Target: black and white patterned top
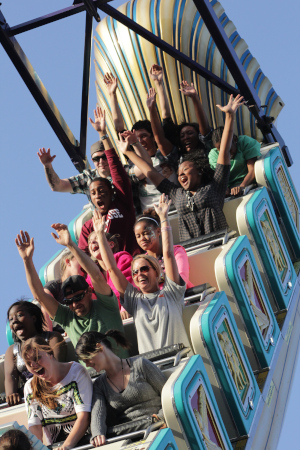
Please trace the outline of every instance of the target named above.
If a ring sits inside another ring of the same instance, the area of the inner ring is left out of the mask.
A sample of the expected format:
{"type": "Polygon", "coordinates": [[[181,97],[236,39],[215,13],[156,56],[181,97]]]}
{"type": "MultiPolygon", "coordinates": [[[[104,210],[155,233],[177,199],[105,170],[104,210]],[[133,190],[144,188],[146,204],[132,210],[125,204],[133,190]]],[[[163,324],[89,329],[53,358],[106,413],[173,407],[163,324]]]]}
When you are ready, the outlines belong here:
{"type": "Polygon", "coordinates": [[[47,445],[55,443],[57,437],[62,429],[68,435],[71,431],[77,418],[77,413],[82,412],[91,412],[92,393],[93,387],[91,379],[86,369],[80,364],[72,361],[69,371],[63,380],[53,387],[53,392],[60,395],[56,398],[57,406],[54,411],[33,398],[31,385],[32,379],[28,380],[25,385],[24,391],[25,403],[28,419],[28,426],[38,425],[42,425],[47,442],[47,445]]]}
{"type": "Polygon", "coordinates": [[[228,226],[226,220],[225,216],[222,210],[223,206],[230,173],[230,165],[225,165],[217,164],[213,180],[208,184],[200,186],[193,197],[194,206],[193,211],[188,206],[188,202],[187,191],[165,179],[156,187],[159,191],[168,195],[174,203],[179,215],[179,233],[180,241],[183,241],[216,231],[224,229],[228,226]]]}

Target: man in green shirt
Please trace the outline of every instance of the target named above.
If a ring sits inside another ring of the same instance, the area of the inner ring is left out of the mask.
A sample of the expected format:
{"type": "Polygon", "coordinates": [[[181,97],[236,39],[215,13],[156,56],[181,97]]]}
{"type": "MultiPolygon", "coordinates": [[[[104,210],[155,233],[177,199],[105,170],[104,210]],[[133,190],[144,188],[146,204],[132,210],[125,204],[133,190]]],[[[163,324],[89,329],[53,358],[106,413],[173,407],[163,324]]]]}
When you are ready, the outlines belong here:
{"type": "MultiPolygon", "coordinates": [[[[86,331],[100,331],[104,333],[110,329],[116,329],[124,333],[124,330],[119,310],[118,301],[115,295],[106,282],[99,269],[89,256],[84,253],[71,239],[67,226],[62,224],[56,224],[52,225],[58,234],[58,238],[53,232],[52,235],[59,244],[66,246],[70,250],[81,266],[90,276],[97,298],[97,300],[92,300],[92,295],[93,291],[83,277],[78,275],[72,276],[66,279],[62,286],[64,297],[64,304],[60,304],[55,298],[45,292],[36,270],[33,262],[34,242],[27,232],[21,231],[16,240],[16,244],[20,255],[23,260],[28,284],[31,291],[34,297],[45,309],[51,318],[61,325],[67,333],[74,347],[75,347],[81,335],[86,331]]],[[[116,353],[122,358],[128,356],[128,352],[120,347],[114,349],[116,353]]]]}
{"type": "MultiPolygon", "coordinates": [[[[229,182],[228,186],[230,195],[240,195],[245,187],[253,183],[255,180],[254,164],[258,157],[260,157],[260,143],[254,139],[245,135],[238,136],[234,135],[230,151],[231,157],[231,165],[229,182]]],[[[210,165],[213,170],[215,170],[218,157],[221,139],[224,127],[220,127],[212,132],[212,142],[215,147],[210,151],[208,156],[210,165]]]]}

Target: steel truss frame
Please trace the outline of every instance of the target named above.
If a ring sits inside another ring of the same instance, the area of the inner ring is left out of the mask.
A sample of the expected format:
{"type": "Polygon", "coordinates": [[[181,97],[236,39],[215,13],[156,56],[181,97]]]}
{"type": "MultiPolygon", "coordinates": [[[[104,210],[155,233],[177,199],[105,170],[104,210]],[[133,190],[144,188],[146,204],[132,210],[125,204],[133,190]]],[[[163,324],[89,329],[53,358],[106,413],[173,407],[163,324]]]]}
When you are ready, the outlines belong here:
{"type": "Polygon", "coordinates": [[[256,124],[262,132],[267,143],[278,142],[288,166],[292,166],[292,160],[289,151],[277,129],[272,122],[272,118],[266,116],[257,93],[248,76],[211,5],[209,0],[193,0],[193,1],[210,33],[237,85],[238,90],[172,46],[108,4],[110,0],[75,0],[72,6],[12,27],[8,25],[0,10],[0,42],[34,98],[78,171],[82,172],[86,166],[86,145],[91,53],[91,42],[93,17],[99,23],[100,19],[97,9],[101,10],[179,61],[201,76],[227,93],[235,95],[241,93],[247,102],[247,106],[256,119],[256,124]],[[51,108],[47,97],[43,93],[33,77],[22,57],[22,50],[14,36],[19,34],[48,24],[76,14],[85,12],[86,17],[81,108],[80,143],[74,138],[70,131],[62,124],[58,114],[51,108]]]}

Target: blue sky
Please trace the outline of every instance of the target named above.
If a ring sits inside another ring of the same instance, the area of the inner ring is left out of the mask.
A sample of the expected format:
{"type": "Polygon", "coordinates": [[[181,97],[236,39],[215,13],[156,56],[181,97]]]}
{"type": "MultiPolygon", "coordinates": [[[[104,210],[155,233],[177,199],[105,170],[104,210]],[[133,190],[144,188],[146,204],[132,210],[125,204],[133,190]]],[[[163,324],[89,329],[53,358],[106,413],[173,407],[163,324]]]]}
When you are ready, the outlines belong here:
{"type": "MultiPolygon", "coordinates": [[[[73,165],[1,46],[0,53],[1,81],[0,86],[1,110],[0,116],[1,170],[1,198],[2,218],[0,231],[2,236],[1,275],[3,317],[0,334],[0,354],[6,351],[5,316],[8,306],[22,295],[30,297],[22,263],[13,240],[20,229],[26,229],[35,239],[35,250],[34,261],[38,270],[59,248],[50,235],[50,224],[56,222],[69,223],[78,213],[86,202],[84,196],[52,193],[45,179],[43,168],[38,159],[37,152],[40,147],[50,147],[52,152],[57,155],[54,166],[60,177],[65,178],[76,173],[73,165]]],[[[298,191],[300,191],[298,138],[299,116],[299,92],[294,80],[300,72],[299,47],[300,36],[298,19],[300,10],[299,1],[265,0],[222,0],[226,12],[258,61],[263,71],[286,104],[278,119],[277,126],[291,152],[294,162],[291,173],[298,191]]],[[[84,32],[84,14],[75,16],[16,37],[77,139],[79,139],[81,90],[84,32]]],[[[52,0],[48,2],[37,0],[2,0],[1,9],[8,23],[12,26],[71,5],[72,0],[52,0]]],[[[295,428],[298,424],[298,405],[300,398],[300,389],[295,382],[293,388],[278,449],[283,449],[288,438],[290,447],[296,446],[295,428]]],[[[94,66],[92,62],[89,111],[91,118],[96,101],[94,66]]],[[[94,129],[89,125],[87,148],[97,139],[94,129]]],[[[294,379],[300,379],[300,361],[294,379]]],[[[124,2],[114,0],[113,5],[118,6],[124,2]]]]}

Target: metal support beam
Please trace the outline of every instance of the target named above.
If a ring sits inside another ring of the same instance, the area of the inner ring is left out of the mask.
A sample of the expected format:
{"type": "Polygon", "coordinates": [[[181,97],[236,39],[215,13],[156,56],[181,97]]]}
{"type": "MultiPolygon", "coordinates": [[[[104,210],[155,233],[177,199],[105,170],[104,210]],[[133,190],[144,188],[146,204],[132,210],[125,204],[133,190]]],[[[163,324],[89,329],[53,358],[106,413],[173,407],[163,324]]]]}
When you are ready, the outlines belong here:
{"type": "Polygon", "coordinates": [[[150,42],[183,64],[227,93],[236,95],[240,92],[235,88],[184,54],[172,46],[132,20],[114,8],[107,4],[99,4],[101,2],[98,2],[98,7],[101,10],[150,42]]]}
{"type": "Polygon", "coordinates": [[[39,87],[31,73],[33,69],[26,57],[20,46],[14,37],[9,38],[7,34],[9,27],[1,11],[0,12],[0,41],[9,57],[34,98],[63,146],[67,152],[71,160],[77,169],[77,170],[82,171],[85,167],[85,163],[79,152],[78,142],[75,139],[65,122],[61,123],[58,117],[52,109],[45,96],[48,94],[41,82],[39,87]],[[70,142],[70,138],[73,138],[74,143],[70,142]]]}
{"type": "Polygon", "coordinates": [[[93,17],[86,12],[85,38],[84,54],[83,69],[82,94],[81,107],[81,114],[80,137],[80,152],[83,159],[87,158],[86,157],[86,151],[87,129],[88,110],[89,94],[90,76],[91,54],[92,32],[93,17]]]}

